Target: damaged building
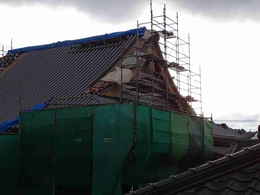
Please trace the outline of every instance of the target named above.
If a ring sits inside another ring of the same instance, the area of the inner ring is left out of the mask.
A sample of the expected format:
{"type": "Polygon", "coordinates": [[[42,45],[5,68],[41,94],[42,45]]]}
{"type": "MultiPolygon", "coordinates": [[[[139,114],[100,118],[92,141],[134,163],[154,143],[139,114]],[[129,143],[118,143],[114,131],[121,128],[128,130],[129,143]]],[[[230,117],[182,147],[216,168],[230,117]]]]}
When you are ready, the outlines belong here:
{"type": "MultiPolygon", "coordinates": [[[[242,132],[222,125],[217,125],[212,121],[196,113],[190,102],[193,98],[182,94],[172,75],[170,68],[176,68],[180,71],[186,71],[178,63],[168,62],[165,58],[159,42],[162,32],[152,31],[143,27],[135,29],[76,40],[10,50],[5,57],[0,58],[0,140],[0,145],[6,150],[0,151],[6,158],[0,162],[1,178],[10,178],[3,181],[8,188],[4,190],[9,193],[12,188],[19,194],[26,194],[31,191],[35,194],[42,192],[54,190],[56,195],[63,195],[71,193],[79,195],[86,194],[98,195],[100,194],[117,195],[128,192],[132,187],[143,186],[148,183],[158,181],[174,173],[179,173],[194,165],[235,152],[246,146],[255,144],[257,140],[251,140],[255,133],[242,132]]],[[[156,194],[153,190],[157,190],[152,185],[152,190],[148,187],[138,190],[133,194],[156,194]]],[[[162,180],[162,190],[169,185],[162,180]]]]}
{"type": "Polygon", "coordinates": [[[52,107],[74,105],[105,104],[119,102],[132,102],[138,100],[138,102],[169,110],[173,110],[191,115],[195,115],[194,111],[184,98],[179,93],[168,70],[167,62],[163,58],[158,43],[159,35],[141,28],[120,33],[94,37],[80,40],[60,42],[54,44],[20,49],[10,51],[7,56],[1,58],[1,67],[5,68],[1,74],[0,91],[0,105],[1,109],[0,118],[0,122],[11,120],[15,119],[20,111],[30,109],[38,104],[48,102],[47,107],[52,107]]]}

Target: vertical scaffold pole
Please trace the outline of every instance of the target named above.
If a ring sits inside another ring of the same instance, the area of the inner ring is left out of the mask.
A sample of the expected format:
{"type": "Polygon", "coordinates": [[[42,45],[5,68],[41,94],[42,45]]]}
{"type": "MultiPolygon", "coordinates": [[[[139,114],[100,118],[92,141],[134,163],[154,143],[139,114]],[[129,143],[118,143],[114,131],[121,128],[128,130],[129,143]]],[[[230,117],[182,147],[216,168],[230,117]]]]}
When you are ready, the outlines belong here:
{"type": "Polygon", "coordinates": [[[4,55],[4,45],[2,45],[2,58],[4,55]]]}
{"type": "Polygon", "coordinates": [[[188,96],[192,97],[190,96],[192,96],[191,93],[191,78],[192,80],[191,76],[192,78],[191,67],[191,47],[190,38],[190,34],[188,34],[188,72],[189,70],[188,77],[188,96]]]}
{"type": "MultiPolygon", "coordinates": [[[[166,65],[166,70],[168,65],[167,56],[168,58],[167,53],[167,28],[166,13],[167,15],[166,10],[166,2],[164,3],[163,14],[163,24],[164,34],[163,32],[164,38],[164,56],[166,63],[167,67],[166,65]]],[[[166,81],[166,100],[165,105],[166,103],[165,107],[167,111],[168,110],[169,100],[168,95],[168,91],[169,83],[170,82],[166,81]]]]}
{"type": "Polygon", "coordinates": [[[120,102],[122,105],[123,101],[123,64],[121,61],[120,66],[120,81],[121,79],[120,84],[120,92],[121,90],[120,95],[120,102]]]}
{"type": "Polygon", "coordinates": [[[164,4],[163,13],[163,21],[164,35],[164,55],[166,62],[167,60],[167,31],[166,16],[166,4],[164,4]]]}
{"type": "Polygon", "coordinates": [[[151,31],[153,31],[153,0],[150,0],[150,7],[151,21],[151,31]]]}
{"type": "MultiPolygon", "coordinates": [[[[179,66],[180,65],[179,52],[180,41],[179,40],[179,15],[177,11],[176,16],[176,62],[179,66]]],[[[180,73],[181,72],[177,71],[177,81],[178,89],[181,93],[180,78],[180,73]]]]}
{"type": "Polygon", "coordinates": [[[12,51],[13,49],[13,39],[11,39],[11,46],[10,47],[12,51]]]}
{"type": "Polygon", "coordinates": [[[199,66],[199,74],[200,88],[200,110],[202,116],[203,114],[202,99],[202,75],[201,66],[199,66]]]}

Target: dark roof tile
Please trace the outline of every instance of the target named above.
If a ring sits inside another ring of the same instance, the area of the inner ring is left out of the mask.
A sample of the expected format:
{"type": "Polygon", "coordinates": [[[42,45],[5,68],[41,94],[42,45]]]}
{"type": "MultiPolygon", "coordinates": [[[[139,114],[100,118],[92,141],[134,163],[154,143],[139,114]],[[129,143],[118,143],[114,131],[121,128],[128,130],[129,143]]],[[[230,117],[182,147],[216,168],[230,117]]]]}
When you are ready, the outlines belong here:
{"type": "Polygon", "coordinates": [[[33,51],[23,54],[16,60],[16,64],[6,72],[0,80],[0,122],[2,121],[15,119],[21,109],[28,109],[37,104],[42,103],[54,97],[68,97],[79,96],[85,93],[85,90],[96,82],[99,78],[103,76],[134,42],[136,36],[132,35],[108,42],[100,43],[97,47],[91,43],[91,45],[78,45],[41,50],[42,51],[33,51]]]}
{"type": "MultiPolygon", "coordinates": [[[[155,184],[161,184],[156,189],[143,187],[142,189],[136,191],[135,193],[139,195],[153,195],[188,194],[201,195],[205,194],[209,195],[218,194],[224,195],[231,194],[260,194],[260,144],[255,145],[244,149],[231,155],[227,155],[221,158],[204,164],[198,167],[189,170],[176,176],[172,176],[166,179],[154,184],[154,186],[158,186],[155,184]]],[[[133,195],[130,192],[129,195],[133,195]]]]}
{"type": "Polygon", "coordinates": [[[116,99],[108,98],[90,94],[86,94],[81,96],[75,97],[71,97],[57,98],[53,98],[49,103],[46,109],[53,108],[60,108],[72,106],[79,105],[79,106],[84,105],[90,105],[105,104],[109,104],[118,103],[118,101],[116,99]]]}

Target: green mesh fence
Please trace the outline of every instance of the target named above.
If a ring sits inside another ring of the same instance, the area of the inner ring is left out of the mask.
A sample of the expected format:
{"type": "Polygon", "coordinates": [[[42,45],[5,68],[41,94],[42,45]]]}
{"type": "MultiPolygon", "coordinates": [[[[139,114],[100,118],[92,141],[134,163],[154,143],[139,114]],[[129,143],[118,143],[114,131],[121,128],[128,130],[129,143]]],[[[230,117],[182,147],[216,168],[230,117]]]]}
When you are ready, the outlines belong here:
{"type": "Polygon", "coordinates": [[[0,135],[0,152],[1,156],[0,165],[0,186],[1,186],[0,190],[1,194],[16,195],[17,185],[19,173],[18,175],[18,154],[17,135],[0,135]]]}
{"type": "Polygon", "coordinates": [[[121,191],[121,184],[124,186],[139,186],[151,181],[155,181],[161,178],[164,178],[171,174],[178,172],[178,163],[186,159],[206,159],[211,155],[213,143],[212,134],[212,127],[208,121],[202,119],[194,118],[174,112],[168,112],[155,109],[145,106],[136,106],[132,104],[114,104],[106,105],[48,110],[26,113],[22,113],[22,129],[20,139],[21,170],[19,180],[22,185],[25,192],[29,194],[54,194],[59,189],[79,189],[83,192],[95,195],[120,195],[121,191]]]}

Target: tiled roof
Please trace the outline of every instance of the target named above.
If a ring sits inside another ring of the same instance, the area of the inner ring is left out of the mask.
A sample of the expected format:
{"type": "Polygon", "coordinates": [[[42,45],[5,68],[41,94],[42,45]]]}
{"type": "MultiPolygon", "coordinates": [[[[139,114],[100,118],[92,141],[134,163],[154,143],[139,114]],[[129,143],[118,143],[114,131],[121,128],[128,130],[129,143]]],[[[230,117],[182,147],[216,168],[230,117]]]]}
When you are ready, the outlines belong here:
{"type": "Polygon", "coordinates": [[[118,32],[90,37],[81,39],[74,40],[70,40],[53,43],[49,44],[36,46],[32,46],[28,47],[15,49],[11,50],[8,51],[8,54],[16,54],[29,52],[34,51],[38,51],[55,48],[73,46],[79,44],[83,44],[100,41],[103,41],[111,39],[119,38],[125,36],[134,36],[136,35],[143,36],[146,31],[146,28],[144,27],[140,27],[142,28],[133,29],[126,31],[118,32]]]}
{"type": "Polygon", "coordinates": [[[227,126],[225,128],[221,125],[215,124],[213,124],[214,132],[213,130],[213,135],[216,137],[233,139],[242,140],[246,140],[254,136],[255,134],[255,132],[246,132],[245,130],[241,129],[233,129],[227,126]]]}
{"type": "Polygon", "coordinates": [[[246,148],[238,152],[213,161],[207,163],[195,168],[192,168],[185,172],[178,175],[169,177],[168,179],[162,180],[156,183],[149,184],[149,185],[136,191],[130,193],[127,195],[173,195],[175,194],[180,195],[184,194],[201,195],[214,195],[247,194],[260,194],[260,143],[253,146],[246,148]]]}
{"type": "Polygon", "coordinates": [[[96,95],[90,94],[86,94],[81,96],[75,97],[71,97],[57,98],[53,98],[49,103],[47,107],[47,109],[50,108],[60,108],[72,106],[79,105],[77,106],[86,105],[90,105],[105,104],[109,104],[118,103],[119,101],[115,99],[111,98],[103,97],[96,95]]]}
{"type": "Polygon", "coordinates": [[[21,55],[20,57],[15,60],[15,65],[10,67],[0,78],[0,122],[15,119],[21,109],[26,109],[30,108],[34,105],[44,102],[54,97],[64,97],[79,96],[83,94],[87,88],[95,83],[99,78],[103,76],[134,42],[136,35],[133,34],[120,37],[116,39],[106,40],[84,44],[78,44],[70,46],[65,46],[48,49],[32,51],[21,55]]]}

